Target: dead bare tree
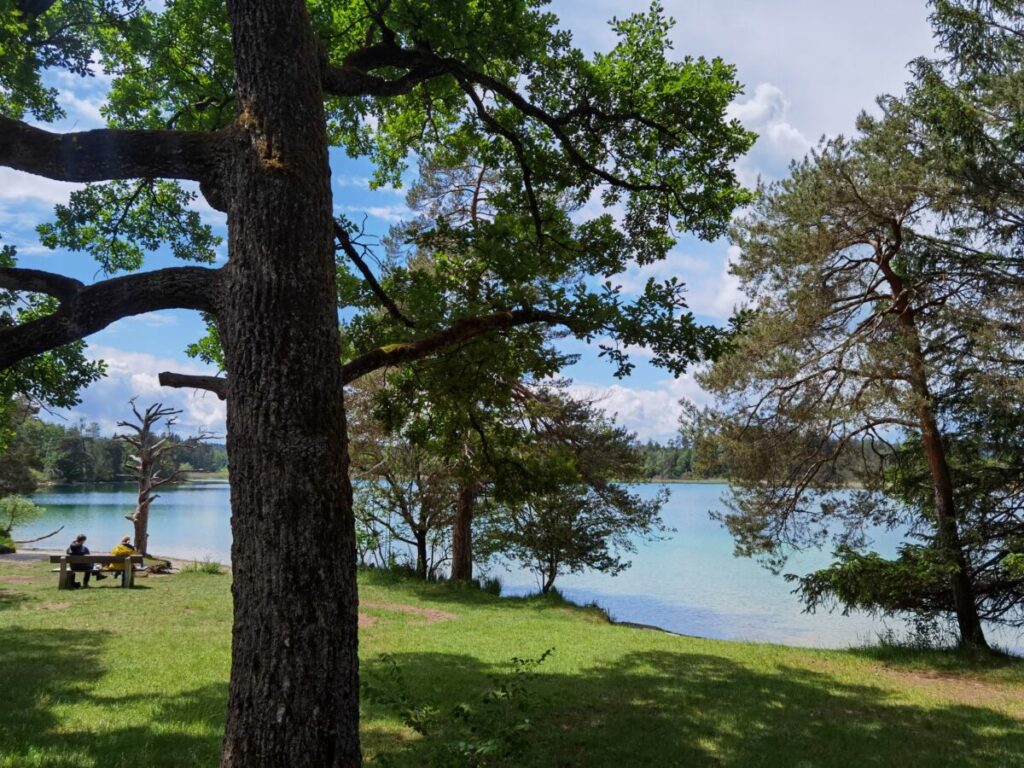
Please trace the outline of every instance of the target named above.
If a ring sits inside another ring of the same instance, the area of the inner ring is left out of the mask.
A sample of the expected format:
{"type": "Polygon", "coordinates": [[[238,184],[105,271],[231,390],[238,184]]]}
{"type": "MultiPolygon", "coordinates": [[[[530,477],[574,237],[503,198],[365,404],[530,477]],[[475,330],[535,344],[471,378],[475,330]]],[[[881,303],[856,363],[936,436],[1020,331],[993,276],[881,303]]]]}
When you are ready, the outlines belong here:
{"type": "Polygon", "coordinates": [[[180,448],[197,444],[211,437],[211,433],[201,430],[197,435],[178,441],[174,440],[172,429],[182,411],[156,403],[147,408],[141,414],[136,405],[136,397],[129,401],[135,421],[119,421],[116,426],[128,428],[135,433],[119,434],[114,436],[134,447],[135,453],[129,456],[126,463],[133,471],[139,483],[138,499],[135,511],[125,517],[134,525],[134,548],[141,553],[148,555],[148,528],[150,505],[159,496],[153,492],[160,486],[181,479],[181,471],[176,467],[160,477],[162,460],[180,448]],[[156,434],[155,427],[163,420],[164,431],[162,435],[156,434]]]}

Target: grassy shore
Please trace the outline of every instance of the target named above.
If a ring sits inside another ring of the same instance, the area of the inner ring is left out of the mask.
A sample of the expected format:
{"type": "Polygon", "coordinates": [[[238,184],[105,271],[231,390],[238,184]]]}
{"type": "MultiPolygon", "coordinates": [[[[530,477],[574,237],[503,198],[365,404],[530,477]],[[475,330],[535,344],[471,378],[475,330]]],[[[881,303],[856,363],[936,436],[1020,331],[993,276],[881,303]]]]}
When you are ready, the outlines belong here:
{"type": "MultiPolygon", "coordinates": [[[[473,754],[490,750],[511,756],[482,764],[525,766],[775,766],[797,767],[872,766],[1024,766],[1024,663],[999,657],[964,659],[952,655],[871,650],[838,652],[703,640],[611,625],[599,611],[574,607],[553,599],[500,600],[482,592],[424,585],[367,572],[361,576],[361,645],[365,683],[363,734],[368,764],[419,766],[473,754]],[[511,658],[536,659],[553,647],[543,664],[511,663],[511,658]]],[[[2,768],[216,766],[222,730],[230,652],[230,576],[193,573],[141,579],[133,591],[102,585],[72,592],[58,592],[48,565],[0,562],[0,764],[2,768]]]]}

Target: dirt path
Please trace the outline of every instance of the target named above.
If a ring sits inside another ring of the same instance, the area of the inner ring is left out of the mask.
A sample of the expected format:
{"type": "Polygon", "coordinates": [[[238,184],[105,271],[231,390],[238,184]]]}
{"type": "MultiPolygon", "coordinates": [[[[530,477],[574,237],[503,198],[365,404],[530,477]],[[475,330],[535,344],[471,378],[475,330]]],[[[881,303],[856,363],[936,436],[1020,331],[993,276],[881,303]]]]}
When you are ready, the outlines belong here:
{"type": "MultiPolygon", "coordinates": [[[[436,609],[396,603],[373,601],[360,601],[360,608],[377,611],[401,613],[418,617],[423,620],[414,624],[425,625],[455,620],[459,617],[452,613],[436,609]]],[[[379,621],[378,617],[373,616],[359,612],[359,627],[370,627],[376,625],[379,621]]]]}

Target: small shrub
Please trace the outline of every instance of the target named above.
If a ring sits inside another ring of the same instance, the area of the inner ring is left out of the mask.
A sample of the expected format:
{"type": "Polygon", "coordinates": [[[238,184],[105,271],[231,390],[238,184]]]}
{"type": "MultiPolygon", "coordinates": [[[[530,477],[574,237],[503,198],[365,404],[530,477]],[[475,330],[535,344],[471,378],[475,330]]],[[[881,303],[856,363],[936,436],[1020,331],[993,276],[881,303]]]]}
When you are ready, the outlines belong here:
{"type": "Polygon", "coordinates": [[[483,592],[498,597],[501,595],[502,585],[499,578],[494,577],[481,580],[477,578],[466,580],[461,580],[455,581],[447,580],[442,582],[447,588],[458,591],[483,592]]]}
{"type": "Polygon", "coordinates": [[[20,496],[7,496],[0,499],[0,535],[11,538],[13,528],[30,522],[42,516],[45,510],[28,499],[20,496]]]}
{"type": "Polygon", "coordinates": [[[542,592],[537,594],[538,598],[545,600],[552,604],[557,606],[568,605],[576,605],[571,601],[565,597],[558,587],[553,586],[545,593],[542,592]]]}
{"type": "Polygon", "coordinates": [[[202,561],[194,561],[184,566],[181,570],[186,573],[195,573],[219,575],[225,572],[224,566],[220,563],[209,558],[207,558],[202,561]]]}
{"type": "Polygon", "coordinates": [[[396,583],[410,581],[422,581],[414,565],[400,561],[394,561],[386,567],[377,569],[377,573],[384,577],[385,581],[392,583],[396,583]]]}

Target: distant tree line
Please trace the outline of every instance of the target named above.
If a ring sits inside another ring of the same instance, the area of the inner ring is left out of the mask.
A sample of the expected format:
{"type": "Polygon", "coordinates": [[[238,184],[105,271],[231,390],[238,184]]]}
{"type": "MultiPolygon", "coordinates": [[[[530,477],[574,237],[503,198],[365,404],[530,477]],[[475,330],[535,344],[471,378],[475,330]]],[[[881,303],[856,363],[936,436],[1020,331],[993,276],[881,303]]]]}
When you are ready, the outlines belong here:
{"type": "MultiPolygon", "coordinates": [[[[12,433],[7,450],[0,454],[0,496],[32,493],[40,482],[77,483],[108,482],[133,479],[135,475],[125,466],[131,449],[124,441],[102,435],[98,424],[82,422],[66,425],[46,422],[37,417],[29,406],[21,402],[9,421],[12,433]]],[[[167,473],[177,470],[183,471],[216,472],[227,468],[227,457],[224,445],[202,443],[188,444],[177,435],[170,435],[169,441],[180,444],[168,459],[167,473]]]]}
{"type": "MultiPolygon", "coordinates": [[[[637,443],[634,447],[642,464],[642,479],[649,482],[675,480],[682,481],[717,480],[728,481],[740,474],[730,466],[734,458],[724,447],[714,421],[715,412],[709,409],[700,409],[684,399],[680,403],[681,411],[679,436],[663,444],[650,439],[645,443],[637,443]]],[[[866,440],[854,439],[845,444],[827,440],[813,447],[824,463],[815,482],[841,487],[855,487],[861,484],[861,472],[866,465],[880,471],[884,460],[896,449],[890,444],[882,445],[866,440]]]]}
{"type": "Polygon", "coordinates": [[[637,446],[642,462],[644,479],[651,481],[656,480],[676,480],[705,479],[693,472],[693,450],[689,447],[683,447],[674,441],[664,444],[651,440],[637,446]]]}

